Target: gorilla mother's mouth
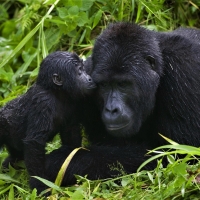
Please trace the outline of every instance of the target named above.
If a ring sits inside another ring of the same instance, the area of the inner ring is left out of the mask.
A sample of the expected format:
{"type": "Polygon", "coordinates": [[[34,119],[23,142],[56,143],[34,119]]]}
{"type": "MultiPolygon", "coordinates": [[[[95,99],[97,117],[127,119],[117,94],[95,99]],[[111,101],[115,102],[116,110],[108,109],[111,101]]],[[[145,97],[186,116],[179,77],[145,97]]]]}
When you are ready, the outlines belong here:
{"type": "Polygon", "coordinates": [[[96,88],[96,85],[92,86],[91,86],[86,89],[90,90],[96,88]]]}
{"type": "Polygon", "coordinates": [[[115,131],[126,128],[128,125],[129,127],[130,122],[127,122],[129,123],[118,125],[112,125],[106,126],[107,130],[110,131],[115,131]]]}

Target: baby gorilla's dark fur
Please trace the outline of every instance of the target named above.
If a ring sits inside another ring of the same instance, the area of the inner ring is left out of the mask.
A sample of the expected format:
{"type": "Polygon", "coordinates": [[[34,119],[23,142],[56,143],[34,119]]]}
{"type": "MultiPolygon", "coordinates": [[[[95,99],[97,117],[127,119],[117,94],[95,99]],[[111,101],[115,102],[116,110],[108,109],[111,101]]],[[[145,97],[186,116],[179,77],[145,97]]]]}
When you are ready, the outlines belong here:
{"type": "MultiPolygon", "coordinates": [[[[8,167],[9,163],[14,164],[15,161],[24,159],[30,176],[38,176],[46,178],[44,169],[45,163],[45,146],[47,141],[49,141],[59,132],[61,137],[62,143],[73,147],[77,147],[81,145],[80,126],[80,119],[83,113],[83,107],[85,100],[85,95],[89,94],[95,86],[90,76],[85,73],[82,60],[75,53],[71,53],[58,51],[46,57],[41,64],[39,74],[36,83],[23,95],[6,104],[0,111],[0,146],[5,144],[9,152],[10,156],[4,161],[3,166],[8,167]]],[[[33,178],[30,178],[30,184],[31,188],[37,187],[39,192],[46,187],[33,178]]]]}

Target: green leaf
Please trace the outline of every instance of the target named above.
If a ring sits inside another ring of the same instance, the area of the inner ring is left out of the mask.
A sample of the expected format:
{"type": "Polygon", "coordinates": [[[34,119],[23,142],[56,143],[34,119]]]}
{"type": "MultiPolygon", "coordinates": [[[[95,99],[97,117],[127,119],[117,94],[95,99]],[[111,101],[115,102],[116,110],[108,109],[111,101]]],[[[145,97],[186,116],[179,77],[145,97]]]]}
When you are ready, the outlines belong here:
{"type": "Polygon", "coordinates": [[[92,30],[95,26],[96,28],[96,26],[99,22],[102,16],[103,11],[101,10],[99,10],[95,15],[93,23],[92,30]]]}
{"type": "Polygon", "coordinates": [[[73,157],[76,153],[78,150],[83,149],[85,149],[81,147],[79,148],[75,148],[68,156],[61,167],[61,169],[60,169],[56,178],[55,183],[56,185],[60,186],[62,182],[64,176],[69,164],[73,157]]]}
{"type": "Polygon", "coordinates": [[[0,174],[0,179],[10,182],[12,182],[20,184],[20,182],[16,180],[5,174],[0,174]]]}
{"type": "Polygon", "coordinates": [[[175,163],[175,159],[174,159],[173,155],[167,155],[167,158],[168,162],[172,164],[175,163]]]}
{"type": "Polygon", "coordinates": [[[71,197],[71,200],[84,200],[85,199],[84,196],[80,190],[76,190],[78,191],[75,191],[71,197]]]}
{"type": "Polygon", "coordinates": [[[125,187],[130,183],[130,179],[126,178],[123,178],[121,182],[122,186],[125,187]]]}
{"type": "Polygon", "coordinates": [[[73,6],[69,8],[68,11],[69,15],[78,15],[79,11],[79,10],[78,6],[73,6]]]}
{"type": "Polygon", "coordinates": [[[42,39],[40,40],[42,52],[42,58],[43,58],[47,57],[48,53],[46,42],[46,39],[45,34],[43,30],[44,30],[43,24],[42,22],[40,29],[40,36],[38,36],[42,39]]]}
{"type": "Polygon", "coordinates": [[[83,0],[82,7],[81,6],[80,10],[85,11],[89,10],[92,6],[95,1],[96,0],[83,0]]]}
{"type": "MultiPolygon", "coordinates": [[[[184,154],[196,155],[200,155],[200,148],[195,147],[187,145],[179,145],[175,144],[177,145],[166,145],[156,148],[153,150],[148,153],[150,153],[156,151],[160,149],[175,149],[177,153],[184,154]]],[[[166,152],[163,152],[163,154],[166,154],[166,152]]],[[[168,151],[167,155],[169,153],[168,151]]]]}
{"type": "Polygon", "coordinates": [[[9,187],[5,187],[1,188],[0,193],[0,195],[5,193],[6,192],[10,189],[11,185],[7,186],[9,187]]]}
{"type": "Polygon", "coordinates": [[[3,61],[0,65],[0,68],[4,66],[8,62],[12,59],[10,58],[13,58],[21,49],[28,41],[38,30],[41,24],[39,23],[30,33],[29,31],[29,35],[28,33],[25,38],[20,42],[10,55],[5,59],[3,61]]]}
{"type": "Polygon", "coordinates": [[[29,192],[24,189],[16,185],[14,185],[15,188],[22,193],[27,193],[29,192]]]}
{"type": "Polygon", "coordinates": [[[13,75],[13,73],[11,72],[6,72],[4,69],[0,68],[0,80],[4,82],[9,82],[13,75]]]}
{"type": "Polygon", "coordinates": [[[0,181],[0,186],[7,184],[6,183],[5,181],[1,180],[0,181]]]}
{"type": "Polygon", "coordinates": [[[37,196],[37,191],[35,187],[32,191],[31,196],[31,200],[35,200],[37,196]]]}
{"type": "Polygon", "coordinates": [[[6,38],[9,38],[10,34],[14,32],[15,28],[16,25],[14,20],[9,20],[5,22],[4,21],[3,26],[2,35],[0,35],[6,38]]]}
{"type": "Polygon", "coordinates": [[[49,4],[49,5],[54,3],[56,1],[54,0],[46,0],[42,3],[45,4],[49,4]]]}
{"type": "MultiPolygon", "coordinates": [[[[59,43],[61,36],[61,32],[57,29],[59,28],[52,27],[48,29],[45,31],[46,42],[47,41],[48,41],[46,45],[47,45],[47,49],[49,50],[55,45],[58,43],[59,43]]],[[[65,27],[66,29],[66,26],[65,27]]]]}
{"type": "MultiPolygon", "coordinates": [[[[67,32],[68,33],[74,30],[75,28],[76,30],[77,25],[74,23],[67,23],[67,28],[66,26],[67,32]]],[[[74,36],[74,35],[73,34],[73,36],[74,36]]]]}
{"type": "Polygon", "coordinates": [[[63,190],[61,188],[50,181],[47,180],[39,177],[37,176],[31,176],[39,180],[48,186],[48,187],[53,188],[53,189],[61,192],[63,190]]]}
{"type": "Polygon", "coordinates": [[[138,3],[137,14],[135,22],[138,23],[141,16],[142,7],[142,3],[139,1],[138,3]]]}
{"type": "Polygon", "coordinates": [[[85,12],[81,12],[80,11],[79,16],[77,20],[77,25],[80,27],[84,26],[88,21],[88,18],[86,13],[85,12]]]}
{"type": "Polygon", "coordinates": [[[63,7],[64,8],[59,8],[58,6],[57,10],[60,18],[65,19],[68,14],[68,9],[63,7]]]}
{"type": "Polygon", "coordinates": [[[41,20],[32,31],[28,33],[22,41],[17,45],[13,51],[7,58],[2,61],[4,62],[1,62],[0,67],[1,68],[9,62],[21,49],[29,40],[38,30],[42,24],[43,24],[45,19],[48,17],[51,12],[55,7],[60,0],[55,0],[54,4],[52,4],[48,11],[45,15],[41,20]]]}
{"type": "Polygon", "coordinates": [[[23,60],[24,58],[24,64],[20,67],[21,71],[20,69],[21,76],[24,72],[26,72],[28,68],[33,60],[37,55],[38,52],[36,50],[32,55],[27,52],[24,52],[23,50],[22,55],[23,60]]]}
{"type": "Polygon", "coordinates": [[[174,145],[179,145],[179,144],[168,138],[159,133],[160,136],[162,137],[171,144],[174,145]]]}
{"type": "Polygon", "coordinates": [[[85,38],[86,30],[87,29],[85,29],[82,34],[79,40],[78,45],[82,45],[80,44],[82,43],[84,38],[85,38]]]}
{"type": "Polygon", "coordinates": [[[7,20],[9,16],[4,6],[2,5],[0,5],[0,21],[2,21],[7,20]]]}
{"type": "Polygon", "coordinates": [[[14,193],[13,184],[11,184],[10,187],[8,198],[10,200],[14,200],[14,193]]]}
{"type": "Polygon", "coordinates": [[[39,67],[36,68],[31,72],[30,77],[33,78],[37,76],[39,71],[39,67]]]}
{"type": "Polygon", "coordinates": [[[186,171],[187,167],[187,164],[185,163],[180,163],[178,164],[173,166],[172,170],[175,174],[179,175],[184,176],[187,174],[187,169],[186,171]]]}
{"type": "MultiPolygon", "coordinates": [[[[50,19],[46,19],[46,22],[50,22],[53,23],[58,26],[61,25],[66,25],[65,21],[63,21],[60,17],[56,16],[52,16],[52,18],[50,19]]],[[[47,28],[47,30],[48,30],[48,29],[47,28]]]]}
{"type": "Polygon", "coordinates": [[[153,175],[149,172],[147,172],[147,174],[151,182],[154,183],[153,175]]]}
{"type": "Polygon", "coordinates": [[[63,3],[65,7],[78,6],[79,8],[82,7],[82,3],[84,2],[81,2],[86,0],[69,0],[67,1],[63,1],[63,3]]]}

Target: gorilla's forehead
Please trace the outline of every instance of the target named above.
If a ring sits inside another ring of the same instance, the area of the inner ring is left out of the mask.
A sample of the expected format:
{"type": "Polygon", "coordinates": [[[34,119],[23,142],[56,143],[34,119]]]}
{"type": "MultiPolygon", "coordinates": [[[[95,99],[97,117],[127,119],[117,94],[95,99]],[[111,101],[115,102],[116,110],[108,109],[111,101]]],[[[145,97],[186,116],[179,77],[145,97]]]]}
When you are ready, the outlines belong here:
{"type": "Polygon", "coordinates": [[[140,61],[149,55],[155,54],[156,57],[160,55],[159,43],[154,33],[136,25],[124,23],[117,23],[111,25],[106,29],[102,33],[96,40],[93,51],[94,57],[94,62],[117,62],[123,64],[127,61],[131,61],[133,62],[136,60],[135,57],[138,57],[140,61]]]}
{"type": "Polygon", "coordinates": [[[136,60],[136,58],[143,57],[143,54],[147,53],[148,55],[152,49],[150,51],[150,49],[146,44],[140,45],[139,45],[133,41],[131,42],[125,40],[125,41],[121,43],[114,40],[110,40],[112,41],[103,42],[94,47],[93,54],[95,54],[95,61],[98,62],[114,62],[120,64],[125,64],[127,61],[136,60]]]}
{"type": "Polygon", "coordinates": [[[108,82],[122,82],[124,81],[129,82],[127,81],[133,82],[133,78],[131,74],[115,74],[111,75],[107,74],[93,74],[92,77],[95,82],[95,83],[99,84],[97,83],[108,82]]]}
{"type": "Polygon", "coordinates": [[[132,66],[118,66],[120,67],[116,66],[115,67],[107,66],[107,67],[100,65],[97,66],[96,65],[92,73],[92,77],[94,81],[98,83],[98,82],[102,82],[106,80],[107,81],[126,80],[126,81],[134,79],[133,78],[133,68],[130,67],[132,66]]]}
{"type": "Polygon", "coordinates": [[[97,66],[101,68],[101,69],[106,68],[113,68],[121,70],[121,67],[126,66],[125,70],[127,67],[134,66],[142,65],[142,63],[146,62],[146,57],[150,55],[153,57],[158,57],[160,52],[156,50],[156,45],[154,45],[151,49],[150,45],[145,45],[147,44],[140,45],[136,43],[133,41],[132,43],[125,41],[121,43],[117,43],[113,40],[111,44],[110,40],[107,44],[106,42],[99,44],[94,47],[93,54],[93,63],[95,67],[97,66]]]}
{"type": "Polygon", "coordinates": [[[127,75],[131,72],[138,71],[138,68],[145,68],[146,59],[141,54],[136,51],[137,52],[126,52],[125,50],[125,53],[120,50],[116,51],[112,51],[112,50],[108,52],[105,51],[105,53],[104,57],[101,57],[97,54],[94,55],[93,65],[95,73],[102,74],[109,74],[109,76],[113,75],[114,74],[127,74],[127,75]]]}
{"type": "Polygon", "coordinates": [[[157,49],[158,42],[155,35],[153,31],[150,31],[135,24],[117,23],[116,24],[112,24],[112,25],[107,27],[96,40],[94,47],[94,51],[99,51],[103,50],[101,49],[102,47],[104,51],[110,49],[114,50],[117,47],[119,49],[121,48],[126,51],[130,48],[131,49],[135,49],[135,51],[139,51],[152,50],[156,47],[157,49]]]}
{"type": "Polygon", "coordinates": [[[127,55],[127,58],[120,58],[120,56],[114,57],[110,56],[106,58],[96,61],[93,66],[92,78],[93,78],[95,82],[101,82],[105,80],[124,80],[126,81],[136,79],[138,80],[143,76],[148,73],[151,69],[149,63],[148,65],[148,61],[140,56],[131,56],[131,57],[127,55]]]}

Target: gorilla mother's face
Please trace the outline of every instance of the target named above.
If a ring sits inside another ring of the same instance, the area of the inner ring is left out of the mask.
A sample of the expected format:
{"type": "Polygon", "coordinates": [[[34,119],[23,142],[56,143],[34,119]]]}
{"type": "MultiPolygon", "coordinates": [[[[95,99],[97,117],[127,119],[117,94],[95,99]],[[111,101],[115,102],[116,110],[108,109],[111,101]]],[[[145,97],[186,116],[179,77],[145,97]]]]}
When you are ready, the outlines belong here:
{"type": "Polygon", "coordinates": [[[142,29],[138,39],[136,34],[132,35],[127,35],[128,29],[133,28],[137,29],[138,26],[134,27],[130,24],[124,27],[120,22],[109,27],[100,35],[95,44],[92,57],[93,67],[92,77],[98,88],[98,100],[102,113],[102,119],[108,132],[114,136],[121,137],[126,137],[138,133],[142,124],[154,108],[156,91],[159,83],[159,80],[162,69],[160,68],[161,62],[159,50],[156,42],[146,43],[147,37],[143,32],[147,30],[142,29]],[[141,34],[143,34],[144,40],[143,39],[141,34]]]}

